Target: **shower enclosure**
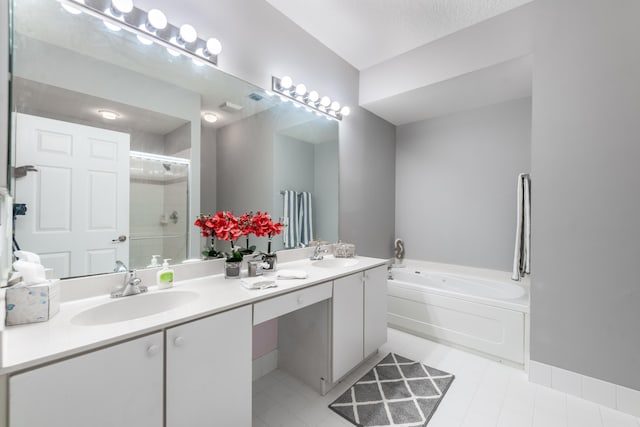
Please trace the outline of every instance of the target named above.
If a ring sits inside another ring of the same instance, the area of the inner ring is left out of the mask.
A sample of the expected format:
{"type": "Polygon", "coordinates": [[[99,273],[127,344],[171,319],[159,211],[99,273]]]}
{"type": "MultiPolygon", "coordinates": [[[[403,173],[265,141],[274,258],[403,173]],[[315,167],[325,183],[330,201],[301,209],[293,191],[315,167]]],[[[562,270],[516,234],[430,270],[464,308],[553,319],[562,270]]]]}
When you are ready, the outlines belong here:
{"type": "Polygon", "coordinates": [[[130,157],[130,268],[142,268],[148,266],[153,255],[158,255],[160,259],[170,258],[172,263],[179,263],[187,258],[188,242],[188,188],[190,161],[181,158],[131,151],[130,157]]]}

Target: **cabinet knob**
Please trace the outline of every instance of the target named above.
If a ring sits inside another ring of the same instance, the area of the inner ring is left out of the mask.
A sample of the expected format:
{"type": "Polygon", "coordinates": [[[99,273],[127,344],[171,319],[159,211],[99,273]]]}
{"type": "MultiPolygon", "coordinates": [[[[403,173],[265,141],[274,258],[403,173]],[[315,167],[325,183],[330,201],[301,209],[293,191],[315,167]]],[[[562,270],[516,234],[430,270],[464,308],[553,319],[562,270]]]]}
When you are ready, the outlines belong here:
{"type": "Polygon", "coordinates": [[[302,296],[298,296],[297,299],[297,303],[299,304],[303,304],[304,300],[302,296]]]}
{"type": "Polygon", "coordinates": [[[174,345],[177,347],[181,347],[185,342],[185,341],[184,337],[180,336],[179,336],[174,339],[174,345]]]}
{"type": "Polygon", "coordinates": [[[160,347],[157,345],[153,344],[147,347],[147,354],[150,356],[154,356],[160,352],[160,347]]]}

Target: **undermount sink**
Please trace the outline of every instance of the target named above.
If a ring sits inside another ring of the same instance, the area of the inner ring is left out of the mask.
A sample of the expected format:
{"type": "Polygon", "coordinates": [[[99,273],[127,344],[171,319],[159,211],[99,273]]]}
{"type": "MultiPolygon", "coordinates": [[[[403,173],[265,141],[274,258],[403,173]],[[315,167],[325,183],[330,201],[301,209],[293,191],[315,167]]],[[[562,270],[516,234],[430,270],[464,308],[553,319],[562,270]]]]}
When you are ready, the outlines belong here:
{"type": "Polygon", "coordinates": [[[126,297],[99,305],[83,311],[71,318],[71,323],[76,325],[85,326],[91,326],[108,324],[145,317],[176,308],[191,302],[198,298],[198,293],[190,291],[163,291],[160,293],[154,293],[144,294],[126,297]]]}
{"type": "Polygon", "coordinates": [[[360,260],[353,258],[324,258],[326,259],[319,260],[312,263],[312,266],[326,268],[339,268],[352,267],[358,264],[360,260]]]}

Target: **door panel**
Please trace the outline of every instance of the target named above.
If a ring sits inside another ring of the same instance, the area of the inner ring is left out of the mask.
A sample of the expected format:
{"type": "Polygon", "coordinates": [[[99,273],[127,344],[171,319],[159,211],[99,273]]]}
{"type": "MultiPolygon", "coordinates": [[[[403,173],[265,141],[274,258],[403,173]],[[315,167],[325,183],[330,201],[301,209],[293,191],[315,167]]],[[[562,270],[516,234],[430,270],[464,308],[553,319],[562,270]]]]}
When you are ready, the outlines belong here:
{"type": "Polygon", "coordinates": [[[121,235],[129,236],[129,134],[22,114],[17,114],[16,141],[16,166],[33,165],[37,170],[15,180],[15,203],[27,203],[27,215],[17,217],[15,228],[17,241],[22,249],[40,254],[45,266],[53,269],[53,277],[79,276],[96,273],[111,271],[117,258],[128,264],[129,258],[129,240],[112,242],[121,235]],[[69,253],[68,263],[63,262],[62,253],[69,253]]]}
{"type": "Polygon", "coordinates": [[[363,273],[358,273],[334,280],[332,315],[332,332],[333,336],[332,361],[332,380],[336,382],[363,360],[363,273]]]}

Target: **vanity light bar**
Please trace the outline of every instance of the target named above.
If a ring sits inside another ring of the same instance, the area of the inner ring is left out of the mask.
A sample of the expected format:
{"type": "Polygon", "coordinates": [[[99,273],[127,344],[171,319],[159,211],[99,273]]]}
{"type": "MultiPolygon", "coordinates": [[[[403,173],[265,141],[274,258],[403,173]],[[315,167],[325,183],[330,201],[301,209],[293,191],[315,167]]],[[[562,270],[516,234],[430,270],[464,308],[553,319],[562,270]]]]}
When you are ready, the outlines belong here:
{"type": "Polygon", "coordinates": [[[280,78],[272,76],[272,90],[283,98],[283,100],[291,100],[295,107],[304,106],[307,110],[334,120],[341,120],[350,113],[350,108],[346,106],[341,106],[339,102],[335,101],[332,102],[330,98],[326,96],[321,96],[314,90],[309,90],[303,83],[294,84],[293,80],[288,76],[284,76],[280,78]]]}
{"type": "Polygon", "coordinates": [[[154,8],[149,13],[132,5],[131,0],[58,0],[64,9],[74,14],[81,12],[102,20],[107,27],[115,30],[124,29],[137,35],[139,40],[144,44],[156,43],[167,48],[168,51],[176,56],[182,54],[190,58],[199,65],[208,64],[218,67],[218,56],[222,50],[222,46],[218,39],[212,38],[205,40],[198,37],[195,28],[188,24],[177,27],[166,21],[166,18],[162,12],[154,8]]]}

